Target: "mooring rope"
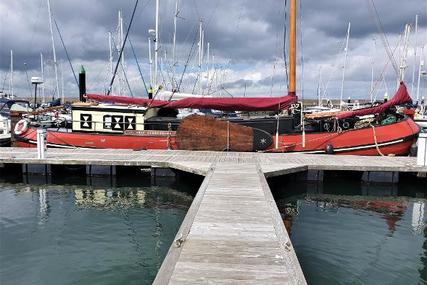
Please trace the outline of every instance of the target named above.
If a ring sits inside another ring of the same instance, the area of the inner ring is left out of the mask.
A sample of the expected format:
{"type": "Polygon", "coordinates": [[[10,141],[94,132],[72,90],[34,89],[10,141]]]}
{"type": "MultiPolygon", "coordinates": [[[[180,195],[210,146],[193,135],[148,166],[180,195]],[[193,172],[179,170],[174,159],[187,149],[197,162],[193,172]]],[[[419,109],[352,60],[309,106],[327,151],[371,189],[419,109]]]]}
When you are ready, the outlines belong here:
{"type": "Polygon", "coordinates": [[[379,155],[384,157],[385,156],[381,151],[378,144],[377,137],[376,133],[375,126],[371,124],[370,126],[372,127],[374,138],[375,146],[377,151],[379,155]]]}

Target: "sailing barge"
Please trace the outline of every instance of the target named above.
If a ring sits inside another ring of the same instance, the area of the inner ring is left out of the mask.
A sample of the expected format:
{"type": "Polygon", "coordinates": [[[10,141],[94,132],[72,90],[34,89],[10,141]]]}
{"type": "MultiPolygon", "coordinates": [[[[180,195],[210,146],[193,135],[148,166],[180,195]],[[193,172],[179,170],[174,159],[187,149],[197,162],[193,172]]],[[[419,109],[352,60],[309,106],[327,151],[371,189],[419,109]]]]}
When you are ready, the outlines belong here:
{"type": "MultiPolygon", "coordinates": [[[[175,101],[164,101],[100,95],[87,95],[88,103],[77,103],[72,106],[72,121],[71,128],[47,129],[47,146],[54,147],[106,148],[141,150],[146,149],[182,149],[191,150],[292,152],[371,155],[403,155],[408,153],[420,130],[411,118],[393,111],[395,106],[411,102],[405,86],[402,82],[396,94],[390,101],[375,107],[331,114],[313,114],[304,119],[304,125],[301,125],[301,109],[294,94],[276,98],[191,98],[175,101]],[[175,110],[181,108],[254,111],[287,111],[287,115],[245,119],[241,117],[225,118],[217,118],[206,116],[193,115],[181,120],[177,118],[175,110]],[[93,103],[93,101],[110,103],[93,103]]],[[[37,126],[23,118],[15,127],[15,137],[18,146],[29,147],[36,145],[37,126]]]]}

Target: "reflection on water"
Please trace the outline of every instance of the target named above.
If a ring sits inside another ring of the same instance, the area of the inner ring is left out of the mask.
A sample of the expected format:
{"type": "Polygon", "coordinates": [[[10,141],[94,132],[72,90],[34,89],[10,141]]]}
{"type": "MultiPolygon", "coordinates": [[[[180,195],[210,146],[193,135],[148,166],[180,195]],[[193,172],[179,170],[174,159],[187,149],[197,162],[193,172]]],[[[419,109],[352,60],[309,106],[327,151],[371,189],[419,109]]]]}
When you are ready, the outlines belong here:
{"type": "Polygon", "coordinates": [[[101,188],[67,185],[43,185],[37,186],[21,184],[8,184],[2,183],[0,189],[0,284],[151,284],[193,199],[189,194],[166,187],[137,187],[101,188]]]}
{"type": "Polygon", "coordinates": [[[427,231],[425,226],[426,220],[424,213],[427,200],[422,198],[426,185],[366,185],[351,181],[333,182],[326,182],[322,184],[313,184],[291,181],[276,181],[270,183],[285,225],[289,232],[305,275],[309,284],[427,284],[427,231]]]}

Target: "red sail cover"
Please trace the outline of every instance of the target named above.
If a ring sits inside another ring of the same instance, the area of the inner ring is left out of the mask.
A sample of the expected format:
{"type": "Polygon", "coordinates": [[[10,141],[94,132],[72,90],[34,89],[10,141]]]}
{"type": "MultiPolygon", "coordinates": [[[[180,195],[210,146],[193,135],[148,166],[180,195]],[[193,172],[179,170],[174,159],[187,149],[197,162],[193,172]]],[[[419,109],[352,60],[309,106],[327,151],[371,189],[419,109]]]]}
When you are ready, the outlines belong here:
{"type": "Polygon", "coordinates": [[[337,119],[343,119],[356,116],[361,116],[375,114],[382,113],[391,107],[407,103],[411,103],[412,101],[411,97],[410,97],[405,84],[402,81],[398,90],[392,99],[378,106],[374,107],[367,108],[344,112],[337,114],[337,119]]]}
{"type": "Polygon", "coordinates": [[[211,109],[225,111],[276,111],[286,109],[293,103],[297,102],[297,96],[290,94],[286,96],[279,97],[275,97],[229,98],[187,98],[175,101],[170,101],[154,100],[139,98],[132,98],[120,96],[111,96],[103,95],[87,94],[87,99],[100,102],[104,102],[139,105],[143,106],[160,107],[178,109],[183,108],[206,109],[211,109]]]}

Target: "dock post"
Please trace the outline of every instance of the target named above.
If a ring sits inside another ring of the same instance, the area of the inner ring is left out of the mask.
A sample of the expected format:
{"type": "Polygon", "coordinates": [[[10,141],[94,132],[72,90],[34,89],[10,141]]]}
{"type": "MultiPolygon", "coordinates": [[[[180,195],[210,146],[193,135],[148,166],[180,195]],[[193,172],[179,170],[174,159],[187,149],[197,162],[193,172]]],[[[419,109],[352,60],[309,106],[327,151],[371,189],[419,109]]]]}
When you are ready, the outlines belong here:
{"type": "Polygon", "coordinates": [[[46,143],[46,130],[44,129],[39,128],[38,130],[37,128],[37,153],[38,159],[45,159],[46,143]]]}
{"type": "Polygon", "coordinates": [[[419,135],[418,142],[417,161],[417,165],[420,166],[427,166],[427,133],[420,133],[419,135]]]}

